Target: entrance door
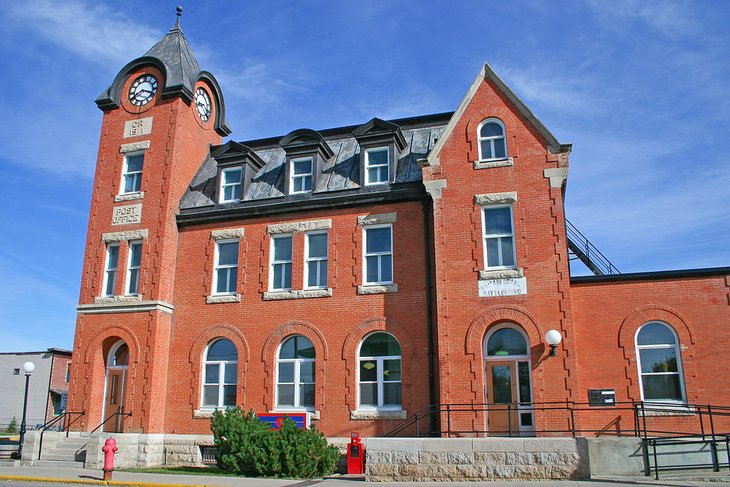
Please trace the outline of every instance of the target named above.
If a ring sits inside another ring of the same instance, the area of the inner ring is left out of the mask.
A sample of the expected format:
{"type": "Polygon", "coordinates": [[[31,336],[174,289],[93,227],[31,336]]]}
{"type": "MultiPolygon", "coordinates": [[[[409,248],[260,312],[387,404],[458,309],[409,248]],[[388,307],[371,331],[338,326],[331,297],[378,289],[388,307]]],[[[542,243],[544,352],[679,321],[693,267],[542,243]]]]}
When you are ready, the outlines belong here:
{"type": "Polygon", "coordinates": [[[504,436],[519,435],[518,412],[517,378],[516,378],[514,361],[487,361],[486,365],[488,410],[488,430],[490,435],[504,436]]]}
{"type": "Polygon", "coordinates": [[[107,362],[107,367],[103,418],[105,421],[102,428],[103,432],[123,432],[124,426],[123,422],[125,417],[122,413],[124,412],[126,385],[126,378],[128,365],[129,351],[128,346],[123,341],[119,341],[111,348],[107,362]]]}

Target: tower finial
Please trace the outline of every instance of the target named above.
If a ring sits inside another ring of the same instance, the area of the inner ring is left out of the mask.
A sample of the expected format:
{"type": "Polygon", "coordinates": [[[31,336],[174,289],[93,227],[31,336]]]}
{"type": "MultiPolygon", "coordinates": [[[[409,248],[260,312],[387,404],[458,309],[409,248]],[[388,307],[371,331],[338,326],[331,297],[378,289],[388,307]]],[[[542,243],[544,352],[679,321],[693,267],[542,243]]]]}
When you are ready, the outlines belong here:
{"type": "Polygon", "coordinates": [[[177,16],[175,25],[173,29],[177,29],[180,30],[180,18],[182,14],[183,9],[182,6],[177,6],[176,9],[176,14],[177,16]]]}

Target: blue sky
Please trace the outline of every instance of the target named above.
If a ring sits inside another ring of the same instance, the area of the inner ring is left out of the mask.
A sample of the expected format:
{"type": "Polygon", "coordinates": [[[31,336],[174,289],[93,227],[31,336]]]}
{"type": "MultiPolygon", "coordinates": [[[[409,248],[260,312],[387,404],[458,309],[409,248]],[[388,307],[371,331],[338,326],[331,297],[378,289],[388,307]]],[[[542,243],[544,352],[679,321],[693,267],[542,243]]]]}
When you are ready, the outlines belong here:
{"type": "MultiPolygon", "coordinates": [[[[317,129],[363,123],[376,116],[385,119],[455,110],[485,60],[490,64],[562,143],[573,143],[566,206],[568,217],[623,272],[730,266],[730,162],[727,148],[730,138],[730,2],[605,0],[545,1],[427,0],[307,1],[183,1],[182,27],[202,67],[214,73],[222,86],[234,141],[279,135],[304,127],[317,129]]],[[[166,33],[175,20],[175,2],[66,0],[62,2],[0,0],[0,56],[4,73],[0,80],[0,177],[4,183],[0,198],[0,352],[72,347],[88,211],[102,114],[93,102],[126,62],[140,56],[166,33]]]]}

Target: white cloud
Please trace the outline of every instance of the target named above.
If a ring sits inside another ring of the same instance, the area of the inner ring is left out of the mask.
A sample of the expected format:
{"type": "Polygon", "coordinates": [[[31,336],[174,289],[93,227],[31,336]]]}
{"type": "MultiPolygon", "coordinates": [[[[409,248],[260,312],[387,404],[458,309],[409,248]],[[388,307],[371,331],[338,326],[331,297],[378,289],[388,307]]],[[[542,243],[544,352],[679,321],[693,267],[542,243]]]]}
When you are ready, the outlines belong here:
{"type": "Polygon", "coordinates": [[[692,15],[692,7],[684,1],[662,0],[647,1],[643,0],[589,0],[588,4],[598,15],[599,19],[608,16],[610,20],[609,25],[620,26],[622,21],[629,19],[638,19],[669,37],[676,38],[697,32],[699,25],[692,15]]]}
{"type": "Polygon", "coordinates": [[[98,3],[74,0],[59,2],[48,0],[34,0],[9,3],[5,6],[10,17],[30,30],[63,48],[88,60],[104,65],[115,65],[126,62],[141,55],[162,36],[150,27],[142,25],[118,12],[98,3]]]}

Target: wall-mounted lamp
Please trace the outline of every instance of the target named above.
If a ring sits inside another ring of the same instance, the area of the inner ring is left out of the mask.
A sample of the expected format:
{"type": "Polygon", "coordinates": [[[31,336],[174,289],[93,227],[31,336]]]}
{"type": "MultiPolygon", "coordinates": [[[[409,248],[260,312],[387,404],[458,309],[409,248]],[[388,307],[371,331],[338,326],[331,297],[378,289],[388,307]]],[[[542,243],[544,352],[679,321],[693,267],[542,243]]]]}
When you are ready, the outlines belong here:
{"type": "Polygon", "coordinates": [[[562,342],[562,336],[560,332],[556,330],[552,329],[547,332],[545,336],[545,341],[549,344],[550,348],[549,356],[553,357],[557,354],[556,350],[558,345],[562,342]]]}

